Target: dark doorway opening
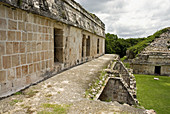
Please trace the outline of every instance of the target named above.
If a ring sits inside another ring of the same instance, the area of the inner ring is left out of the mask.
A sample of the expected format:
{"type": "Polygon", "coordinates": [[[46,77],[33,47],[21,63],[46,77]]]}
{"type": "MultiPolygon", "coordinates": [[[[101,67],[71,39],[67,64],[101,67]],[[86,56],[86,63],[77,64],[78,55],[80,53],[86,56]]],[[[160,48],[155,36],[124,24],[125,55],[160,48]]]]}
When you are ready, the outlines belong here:
{"type": "Polygon", "coordinates": [[[63,56],[63,30],[61,29],[54,28],[54,62],[58,62],[63,63],[63,59],[64,61],[63,56]]]}
{"type": "Polygon", "coordinates": [[[85,57],[85,43],[86,37],[83,33],[82,44],[82,57],[85,57]]]}
{"type": "Polygon", "coordinates": [[[99,54],[99,40],[98,38],[97,45],[97,54],[99,54]]]}
{"type": "Polygon", "coordinates": [[[155,66],[155,74],[160,75],[161,73],[161,66],[155,66]]]}
{"type": "Polygon", "coordinates": [[[86,56],[90,56],[90,36],[88,36],[88,39],[86,41],[86,56]]]}

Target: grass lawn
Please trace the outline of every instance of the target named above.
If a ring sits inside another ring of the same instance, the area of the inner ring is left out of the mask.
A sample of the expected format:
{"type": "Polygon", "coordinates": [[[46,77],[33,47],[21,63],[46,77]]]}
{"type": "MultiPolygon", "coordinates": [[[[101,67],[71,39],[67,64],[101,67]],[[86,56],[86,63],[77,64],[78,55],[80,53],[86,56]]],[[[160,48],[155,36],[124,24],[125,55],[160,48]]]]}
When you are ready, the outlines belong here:
{"type": "Polygon", "coordinates": [[[142,106],[143,106],[147,109],[154,109],[157,113],[158,114],[170,114],[170,77],[164,76],[159,76],[145,75],[141,75],[135,74],[135,76],[137,83],[137,98],[142,106]],[[154,77],[159,78],[159,80],[154,80],[154,77]]]}

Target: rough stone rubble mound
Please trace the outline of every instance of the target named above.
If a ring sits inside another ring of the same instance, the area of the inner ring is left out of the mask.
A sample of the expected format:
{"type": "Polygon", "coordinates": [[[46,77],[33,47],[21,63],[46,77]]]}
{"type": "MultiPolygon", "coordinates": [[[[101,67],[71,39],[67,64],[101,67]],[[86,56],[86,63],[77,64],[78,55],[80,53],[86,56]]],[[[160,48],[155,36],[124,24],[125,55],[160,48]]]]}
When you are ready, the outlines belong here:
{"type": "Polygon", "coordinates": [[[156,52],[169,52],[170,50],[170,48],[167,47],[170,46],[170,30],[160,35],[160,38],[157,38],[153,41],[155,42],[153,42],[148,46],[143,50],[145,51],[142,51],[142,55],[143,53],[156,52]]]}

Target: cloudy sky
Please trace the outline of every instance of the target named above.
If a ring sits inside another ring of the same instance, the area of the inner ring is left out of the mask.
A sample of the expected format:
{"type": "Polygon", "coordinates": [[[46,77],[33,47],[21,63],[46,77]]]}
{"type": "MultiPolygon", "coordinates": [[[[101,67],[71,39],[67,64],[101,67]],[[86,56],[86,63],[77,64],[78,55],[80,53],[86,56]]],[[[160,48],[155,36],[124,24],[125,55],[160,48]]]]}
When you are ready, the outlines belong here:
{"type": "Polygon", "coordinates": [[[125,38],[133,37],[134,38],[142,37],[146,37],[161,29],[165,27],[169,27],[170,25],[170,0],[74,0],[79,3],[88,11],[95,14],[105,23],[106,29],[106,33],[112,33],[116,34],[120,37],[125,38]]]}

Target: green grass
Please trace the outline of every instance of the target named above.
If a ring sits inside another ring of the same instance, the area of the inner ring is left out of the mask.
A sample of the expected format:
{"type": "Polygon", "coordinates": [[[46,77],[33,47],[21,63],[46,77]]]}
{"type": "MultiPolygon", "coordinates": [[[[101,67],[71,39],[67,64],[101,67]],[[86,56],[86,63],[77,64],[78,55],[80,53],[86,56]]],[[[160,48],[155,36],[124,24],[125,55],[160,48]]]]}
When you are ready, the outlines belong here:
{"type": "Polygon", "coordinates": [[[122,62],[127,59],[127,56],[125,56],[120,59],[122,62]]]}
{"type": "Polygon", "coordinates": [[[154,109],[157,113],[158,114],[170,114],[170,77],[164,76],[159,76],[145,75],[141,75],[135,74],[136,79],[137,83],[137,98],[142,106],[143,106],[147,109],[154,109]],[[159,80],[154,80],[154,77],[159,78],[159,80]]]}
{"type": "Polygon", "coordinates": [[[20,90],[19,92],[17,92],[13,95],[22,95],[23,94],[20,90]]]}
{"type": "Polygon", "coordinates": [[[71,105],[65,105],[51,104],[43,104],[42,107],[46,109],[52,109],[52,111],[43,110],[43,111],[37,113],[40,114],[66,114],[68,109],[70,106],[71,105]]]}
{"type": "Polygon", "coordinates": [[[19,102],[23,102],[23,100],[21,100],[15,99],[11,101],[10,104],[10,105],[14,105],[19,102]]]}
{"type": "Polygon", "coordinates": [[[30,90],[30,91],[24,94],[27,95],[27,98],[33,97],[35,95],[37,95],[35,94],[39,92],[37,91],[30,90]]]}

